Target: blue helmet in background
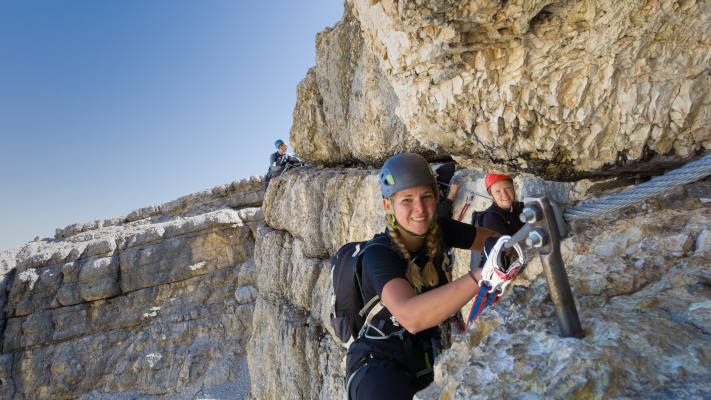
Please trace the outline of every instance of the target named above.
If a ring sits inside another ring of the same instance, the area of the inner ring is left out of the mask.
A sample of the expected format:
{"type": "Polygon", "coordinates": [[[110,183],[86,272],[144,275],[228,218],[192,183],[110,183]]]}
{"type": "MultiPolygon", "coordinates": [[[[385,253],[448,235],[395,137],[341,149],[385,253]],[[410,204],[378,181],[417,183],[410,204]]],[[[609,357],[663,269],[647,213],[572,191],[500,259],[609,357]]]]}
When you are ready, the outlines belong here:
{"type": "Polygon", "coordinates": [[[279,139],[275,141],[274,144],[277,149],[283,144],[284,144],[284,141],[280,139],[279,139]]]}
{"type": "Polygon", "coordinates": [[[382,196],[388,198],[395,193],[402,190],[424,185],[436,185],[436,180],[433,172],[429,164],[424,157],[413,153],[404,153],[391,157],[386,161],[381,169],[379,178],[382,196]]]}

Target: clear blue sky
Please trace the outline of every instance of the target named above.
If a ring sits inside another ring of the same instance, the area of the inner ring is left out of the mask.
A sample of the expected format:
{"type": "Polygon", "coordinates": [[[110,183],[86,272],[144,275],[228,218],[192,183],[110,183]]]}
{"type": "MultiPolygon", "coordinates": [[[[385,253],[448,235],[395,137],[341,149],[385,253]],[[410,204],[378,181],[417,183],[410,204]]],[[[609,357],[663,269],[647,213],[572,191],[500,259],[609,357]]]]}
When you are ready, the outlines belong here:
{"type": "Polygon", "coordinates": [[[274,140],[281,137],[288,142],[296,96],[296,86],[315,63],[315,34],[341,20],[344,5],[340,0],[274,1],[214,0],[133,0],[111,1],[81,0],[0,0],[0,235],[0,251],[32,240],[36,236],[53,237],[55,228],[73,223],[126,215],[133,209],[166,202],[187,194],[266,171],[274,140]]]}

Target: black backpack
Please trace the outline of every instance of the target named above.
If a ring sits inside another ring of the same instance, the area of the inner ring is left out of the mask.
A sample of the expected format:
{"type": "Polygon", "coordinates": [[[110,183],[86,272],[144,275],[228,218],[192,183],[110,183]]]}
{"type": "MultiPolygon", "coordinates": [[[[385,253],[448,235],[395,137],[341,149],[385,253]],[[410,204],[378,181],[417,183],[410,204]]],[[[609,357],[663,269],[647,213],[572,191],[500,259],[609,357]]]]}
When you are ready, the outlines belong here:
{"type": "Polygon", "coordinates": [[[332,302],[333,310],[330,316],[330,322],[337,336],[343,344],[347,344],[351,339],[356,340],[366,319],[366,311],[373,310],[372,306],[378,303],[379,299],[377,295],[370,299],[364,304],[361,285],[362,259],[364,252],[370,246],[383,246],[390,247],[389,245],[375,240],[369,241],[351,242],[341,246],[331,261],[332,267],[331,271],[333,286],[332,302]]]}

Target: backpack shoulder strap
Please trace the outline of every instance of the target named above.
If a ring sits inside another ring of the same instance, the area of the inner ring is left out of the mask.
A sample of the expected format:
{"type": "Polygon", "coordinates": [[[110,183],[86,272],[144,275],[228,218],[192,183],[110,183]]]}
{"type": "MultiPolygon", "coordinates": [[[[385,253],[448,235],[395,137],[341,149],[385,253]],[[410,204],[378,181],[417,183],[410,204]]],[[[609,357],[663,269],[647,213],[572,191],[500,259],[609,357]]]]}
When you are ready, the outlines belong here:
{"type": "MultiPolygon", "coordinates": [[[[372,305],[380,300],[378,295],[376,295],[370,299],[359,312],[360,317],[364,317],[365,311],[369,309],[372,305]]],[[[368,314],[368,318],[372,319],[371,315],[372,311],[368,314]]]]}
{"type": "MultiPolygon", "coordinates": [[[[380,246],[388,248],[393,248],[389,244],[381,241],[376,238],[366,243],[360,250],[357,256],[358,258],[358,263],[356,276],[358,287],[361,293],[361,298],[366,299],[363,297],[361,280],[362,270],[362,258],[366,249],[373,247],[380,246]]],[[[372,304],[378,303],[381,307],[376,306],[368,313],[368,317],[366,319],[366,323],[370,323],[372,317],[382,309],[382,304],[378,295],[377,294],[364,303],[363,307],[359,312],[359,316],[363,317],[366,311],[374,305],[372,304]],[[377,309],[374,313],[373,311],[377,309]]]]}
{"type": "Polygon", "coordinates": [[[486,210],[482,210],[484,211],[474,211],[472,215],[472,225],[476,227],[477,226],[482,226],[483,224],[484,215],[486,214],[486,210]]]}
{"type": "MultiPolygon", "coordinates": [[[[366,318],[364,322],[363,326],[364,330],[368,325],[371,325],[372,320],[374,316],[380,312],[384,307],[384,305],[381,300],[380,302],[379,299],[377,295],[370,301],[373,301],[378,300],[374,307],[371,309],[366,318]]],[[[361,312],[361,313],[365,311],[365,309],[364,308],[361,312]]]]}

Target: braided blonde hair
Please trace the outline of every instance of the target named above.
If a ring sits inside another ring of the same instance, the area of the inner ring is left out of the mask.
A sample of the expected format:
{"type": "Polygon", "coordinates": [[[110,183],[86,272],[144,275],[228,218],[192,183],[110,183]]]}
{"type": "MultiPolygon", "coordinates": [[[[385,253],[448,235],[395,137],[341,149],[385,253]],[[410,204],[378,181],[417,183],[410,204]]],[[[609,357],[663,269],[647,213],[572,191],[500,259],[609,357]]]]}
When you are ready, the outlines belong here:
{"type": "MultiPolygon", "coordinates": [[[[399,230],[388,228],[389,235],[398,246],[403,256],[408,263],[406,274],[406,278],[415,289],[417,293],[421,293],[423,286],[430,287],[435,287],[439,282],[439,276],[435,267],[434,262],[440,246],[438,225],[435,221],[428,231],[425,238],[425,242],[427,249],[428,260],[422,273],[417,265],[415,264],[409,251],[403,242],[399,230]]],[[[387,214],[386,219],[389,226],[394,226],[395,218],[393,214],[387,214]]]]}

